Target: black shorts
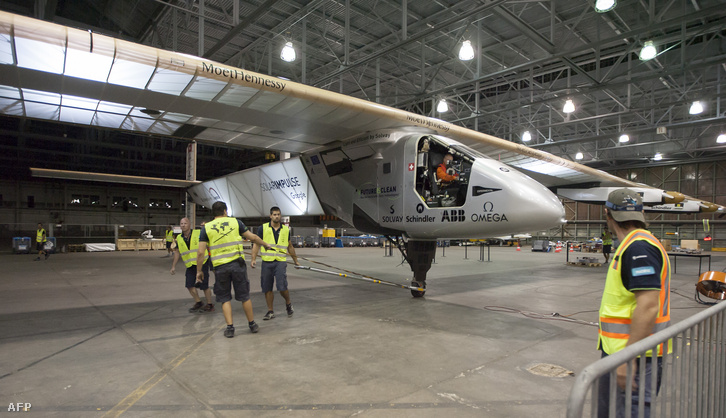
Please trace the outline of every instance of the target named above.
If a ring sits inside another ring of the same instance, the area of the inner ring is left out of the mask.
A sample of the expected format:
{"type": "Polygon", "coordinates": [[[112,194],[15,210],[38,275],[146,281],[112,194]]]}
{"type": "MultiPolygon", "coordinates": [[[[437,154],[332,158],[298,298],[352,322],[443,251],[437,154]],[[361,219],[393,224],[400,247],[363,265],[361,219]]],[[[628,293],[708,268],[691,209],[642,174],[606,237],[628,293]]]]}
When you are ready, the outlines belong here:
{"type": "Polygon", "coordinates": [[[231,300],[231,290],[234,286],[235,298],[238,301],[244,302],[250,299],[249,293],[250,285],[247,276],[246,265],[243,260],[236,260],[214,268],[215,276],[214,292],[218,303],[224,303],[231,300]]]}
{"type": "Polygon", "coordinates": [[[171,241],[167,241],[166,244],[166,246],[167,250],[171,249],[172,242],[171,241]]]}
{"type": "Polygon", "coordinates": [[[603,245],[603,254],[610,254],[611,252],[611,245],[603,245]]]}
{"type": "MultiPolygon", "coordinates": [[[[186,269],[185,276],[185,284],[186,288],[191,288],[195,287],[196,281],[197,267],[198,266],[194,265],[186,269]]],[[[199,288],[199,289],[204,290],[209,289],[209,270],[211,265],[211,261],[209,258],[202,268],[203,274],[203,279],[199,288]]]]}
{"type": "Polygon", "coordinates": [[[287,263],[284,261],[276,261],[263,261],[261,269],[261,288],[263,293],[271,292],[273,289],[273,284],[276,283],[278,292],[288,290],[288,287],[286,271],[287,263]]]}
{"type": "Polygon", "coordinates": [[[39,251],[44,251],[44,242],[36,242],[36,250],[39,251]]]}

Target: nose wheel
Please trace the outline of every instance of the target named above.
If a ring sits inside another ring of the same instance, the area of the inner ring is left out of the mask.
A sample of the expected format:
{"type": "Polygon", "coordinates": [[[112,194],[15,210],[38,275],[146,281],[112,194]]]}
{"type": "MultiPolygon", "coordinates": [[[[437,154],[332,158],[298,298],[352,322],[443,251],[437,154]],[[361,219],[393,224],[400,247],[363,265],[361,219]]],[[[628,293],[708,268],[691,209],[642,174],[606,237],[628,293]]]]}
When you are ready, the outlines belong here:
{"type": "MultiPolygon", "coordinates": [[[[412,288],[411,293],[414,298],[419,298],[424,296],[425,294],[425,290],[421,291],[422,290],[413,290],[412,288]]],[[[416,287],[424,289],[426,288],[426,286],[425,282],[421,283],[414,281],[411,284],[412,287],[416,287]]]]}

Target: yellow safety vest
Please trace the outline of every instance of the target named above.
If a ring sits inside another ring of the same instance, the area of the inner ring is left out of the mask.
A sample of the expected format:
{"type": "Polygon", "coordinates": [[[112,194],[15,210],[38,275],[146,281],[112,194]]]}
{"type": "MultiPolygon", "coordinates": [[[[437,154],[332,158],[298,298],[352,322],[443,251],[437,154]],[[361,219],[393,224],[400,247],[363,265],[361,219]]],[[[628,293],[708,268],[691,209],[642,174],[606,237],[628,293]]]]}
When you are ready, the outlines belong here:
{"type": "Polygon", "coordinates": [[[603,245],[612,245],[613,242],[611,233],[603,233],[602,242],[603,245]]]}
{"type": "MultiPolygon", "coordinates": [[[[187,268],[197,265],[197,253],[199,245],[200,230],[193,230],[190,239],[190,247],[187,247],[186,243],[183,237],[183,233],[178,235],[176,238],[178,250],[184,263],[187,268]]],[[[209,257],[208,253],[205,253],[204,262],[206,263],[209,257]]]]}
{"type": "Polygon", "coordinates": [[[41,242],[45,242],[48,240],[43,236],[46,235],[47,237],[46,232],[44,229],[41,229],[37,231],[37,233],[36,242],[41,243],[41,242]]]}
{"type": "Polygon", "coordinates": [[[211,254],[212,263],[215,268],[233,261],[241,257],[244,261],[243,243],[237,219],[230,217],[219,217],[204,225],[207,236],[209,240],[209,247],[211,254]]]}
{"type": "MultiPolygon", "coordinates": [[[[658,240],[648,231],[641,229],[636,229],[628,234],[618,248],[609,267],[599,313],[600,324],[599,335],[599,345],[605,353],[612,354],[625,348],[627,342],[630,336],[630,331],[632,314],[636,306],[635,295],[624,287],[621,274],[622,268],[622,255],[629,246],[636,241],[645,241],[657,247],[661,253],[663,264],[660,274],[661,286],[659,297],[659,309],[653,333],[663,330],[670,325],[670,274],[669,259],[666,251],[658,240]]],[[[663,355],[663,343],[658,348],[658,357],[663,355]]],[[[668,353],[672,353],[672,343],[669,339],[668,353]]],[[[647,357],[652,357],[652,349],[645,353],[647,357]]]]}
{"type": "Polygon", "coordinates": [[[169,242],[173,242],[173,230],[167,230],[166,233],[166,241],[169,242]]]}
{"type": "Polygon", "coordinates": [[[261,257],[263,261],[286,261],[289,238],[289,229],[286,225],[282,224],[278,236],[278,242],[275,244],[274,231],[269,222],[263,225],[263,240],[272,246],[269,251],[262,247],[261,252],[261,257]]]}

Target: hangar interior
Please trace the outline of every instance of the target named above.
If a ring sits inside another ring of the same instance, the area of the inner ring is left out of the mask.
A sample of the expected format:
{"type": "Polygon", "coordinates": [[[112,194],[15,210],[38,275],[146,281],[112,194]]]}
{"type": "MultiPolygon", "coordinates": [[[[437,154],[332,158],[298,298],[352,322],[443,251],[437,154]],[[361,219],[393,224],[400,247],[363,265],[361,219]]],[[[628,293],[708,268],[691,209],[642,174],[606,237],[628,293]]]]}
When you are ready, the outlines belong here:
{"type": "MultiPolygon", "coordinates": [[[[550,153],[639,182],[681,192],[719,204],[726,203],[724,164],[726,144],[717,142],[726,129],[722,87],[726,75],[724,27],[726,12],[719,1],[620,2],[609,12],[596,12],[594,4],[570,1],[312,1],[166,1],[140,0],[106,1],[5,0],[0,10],[89,30],[138,43],[189,54],[434,117],[550,153]],[[280,50],[290,41],[296,54],[295,61],[283,61],[280,50]],[[639,57],[647,42],[656,47],[655,58],[644,60],[639,57]],[[463,61],[459,55],[466,40],[473,46],[473,58],[463,61]],[[563,107],[569,99],[576,109],[569,114],[563,107]]],[[[94,194],[83,193],[84,183],[29,180],[28,166],[182,179],[186,141],[182,131],[171,137],[147,135],[38,120],[29,115],[2,116],[2,223],[19,225],[44,221],[73,223],[69,208],[88,210],[95,222],[163,225],[181,214],[183,203],[175,190],[120,192],[107,187],[94,194]],[[135,220],[113,215],[116,198],[128,195],[143,210],[135,220]],[[77,195],[99,196],[98,203],[72,204],[77,195]],[[160,208],[153,195],[168,196],[160,208]],[[179,201],[169,208],[166,200],[179,201]]],[[[236,144],[229,146],[199,141],[198,178],[205,180],[270,161],[286,150],[236,144]]],[[[705,234],[697,226],[703,218],[720,223],[713,215],[653,214],[650,219],[684,222],[662,226],[663,231],[683,233],[694,239],[705,234]]],[[[600,208],[567,201],[567,220],[602,221],[600,208]]],[[[557,239],[590,237],[597,227],[571,224],[558,231],[531,231],[557,239]]],[[[498,159],[498,151],[482,145],[478,151],[498,159]]],[[[713,247],[726,247],[726,243],[715,241],[713,247]]],[[[319,219],[303,220],[315,226],[319,219]]]]}
{"type": "MultiPolygon", "coordinates": [[[[606,268],[565,266],[564,256],[493,247],[488,260],[463,246],[438,249],[426,298],[418,299],[386,287],[289,271],[296,316],[261,322],[265,307],[257,279],[251,280],[255,313],[263,328],[259,335],[247,335],[239,305],[234,307],[240,334],[230,342],[220,336],[224,325],[220,314],[188,314],[189,297],[156,251],[54,255],[47,264],[1,252],[0,292],[13,296],[0,306],[0,401],[26,403],[47,416],[309,416],[421,416],[562,417],[574,374],[597,359],[595,324],[606,268]]],[[[726,205],[726,112],[722,87],[726,78],[726,10],[722,0],[619,1],[613,10],[596,12],[595,1],[551,0],[312,0],[1,0],[0,10],[195,56],[441,119],[639,182],[726,205]],[[296,59],[285,62],[280,52],[289,41],[296,59]],[[466,41],[473,47],[473,58],[459,58],[466,41]],[[640,59],[645,46],[655,47],[655,57],[640,59]]],[[[37,222],[47,223],[72,242],[107,242],[118,224],[136,232],[151,227],[158,236],[185,213],[185,190],[158,186],[31,178],[29,167],[184,179],[186,146],[194,136],[187,130],[167,137],[41,120],[32,114],[10,114],[9,107],[0,104],[0,250],[10,250],[11,236],[33,236],[37,222]]],[[[279,159],[292,150],[199,141],[198,178],[204,180],[279,159]]],[[[698,240],[706,251],[726,247],[724,220],[711,213],[690,214],[647,214],[653,232],[660,238],[698,240]]],[[[336,263],[343,258],[349,271],[387,279],[411,276],[403,261],[377,250],[304,249],[299,250],[306,263],[336,263]]],[[[531,231],[533,238],[569,241],[599,237],[605,222],[601,206],[565,201],[567,224],[554,230],[531,231]]],[[[697,261],[684,259],[672,279],[674,322],[704,310],[692,297],[697,261]]],[[[302,217],[291,222],[300,227],[347,227],[331,217],[302,217]]],[[[713,270],[726,269],[726,258],[714,251],[708,261],[713,270]]],[[[477,151],[500,160],[497,150],[482,145],[477,151]]]]}

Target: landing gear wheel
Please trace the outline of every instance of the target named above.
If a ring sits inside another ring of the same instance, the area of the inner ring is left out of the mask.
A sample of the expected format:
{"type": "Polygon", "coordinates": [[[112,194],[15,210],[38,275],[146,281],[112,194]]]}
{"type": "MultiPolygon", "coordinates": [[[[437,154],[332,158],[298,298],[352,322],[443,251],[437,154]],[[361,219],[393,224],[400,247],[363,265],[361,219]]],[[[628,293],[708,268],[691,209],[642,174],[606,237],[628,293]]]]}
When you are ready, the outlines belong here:
{"type": "MultiPolygon", "coordinates": [[[[425,290],[423,291],[415,290],[411,290],[411,293],[414,298],[419,298],[424,296],[425,294],[425,290]]],[[[426,287],[425,283],[421,284],[418,284],[420,283],[413,281],[415,282],[411,282],[411,286],[425,289],[426,287]]]]}

